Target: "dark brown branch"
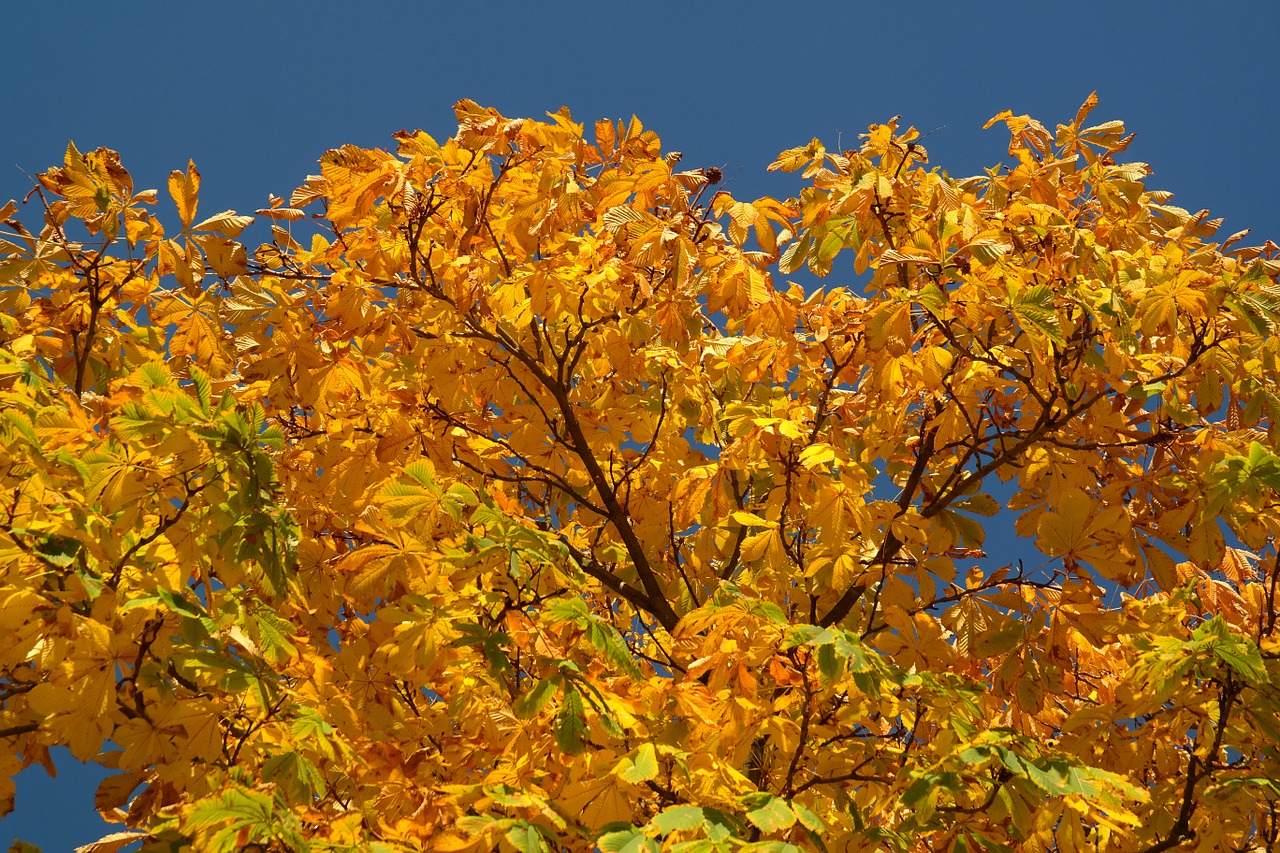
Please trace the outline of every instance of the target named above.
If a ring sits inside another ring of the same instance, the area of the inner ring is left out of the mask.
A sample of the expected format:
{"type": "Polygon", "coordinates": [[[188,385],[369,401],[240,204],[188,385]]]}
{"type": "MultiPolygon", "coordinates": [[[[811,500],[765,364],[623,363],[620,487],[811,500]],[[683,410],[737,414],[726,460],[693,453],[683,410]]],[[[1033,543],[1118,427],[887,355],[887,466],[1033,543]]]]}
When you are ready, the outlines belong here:
{"type": "MultiPolygon", "coordinates": [[[[915,462],[897,502],[899,510],[895,517],[901,517],[912,503],[928,463],[933,453],[933,446],[938,427],[934,427],[925,431],[921,441],[915,462]]],[[[868,588],[865,583],[858,583],[847,589],[818,624],[824,627],[837,624],[846,617],[868,588]]],[[[886,565],[895,558],[903,543],[894,535],[890,524],[880,548],[870,565],[886,565]]],[[[871,627],[874,616],[874,606],[872,617],[868,622],[867,628],[871,627]]],[[[878,605],[879,590],[877,586],[876,600],[878,605]]]]}
{"type": "Polygon", "coordinates": [[[40,727],[40,723],[25,723],[2,729],[0,729],[0,739],[5,738],[13,737],[38,731],[40,727]]]}
{"type": "Polygon", "coordinates": [[[794,780],[800,761],[806,750],[809,736],[810,708],[813,696],[812,686],[809,679],[808,668],[809,660],[805,659],[800,667],[804,697],[801,712],[801,722],[798,742],[788,767],[784,785],[785,797],[790,798],[795,795],[794,780]]]}

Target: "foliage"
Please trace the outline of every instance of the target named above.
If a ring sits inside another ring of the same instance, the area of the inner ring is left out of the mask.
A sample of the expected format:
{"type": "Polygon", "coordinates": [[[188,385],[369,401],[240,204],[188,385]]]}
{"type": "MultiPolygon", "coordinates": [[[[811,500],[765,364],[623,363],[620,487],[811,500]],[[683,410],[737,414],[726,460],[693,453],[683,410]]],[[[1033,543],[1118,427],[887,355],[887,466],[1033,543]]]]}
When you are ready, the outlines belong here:
{"type": "Polygon", "coordinates": [[[0,730],[3,776],[48,759],[55,744],[114,770],[95,797],[100,812],[129,829],[93,849],[114,850],[146,835],[144,850],[797,850],[1061,850],[1270,849],[1278,835],[1279,484],[1276,245],[1242,249],[1211,242],[1217,223],[1144,186],[1145,165],[1115,161],[1131,140],[1118,122],[1086,126],[1095,97],[1055,132],[1007,112],[1008,161],[963,181],[930,166],[916,130],[873,124],[857,152],[797,147],[772,164],[806,182],[794,199],[743,202],[715,189],[718,169],[684,169],[639,122],[597,122],[590,137],[563,110],[538,123],[459,101],[456,137],[398,132],[395,152],[346,146],[324,154],[318,175],[250,217],[229,211],[199,221],[199,171],[174,171],[167,188],[181,228],[157,218],[158,192],[136,191],[116,152],[69,150],[27,197],[44,219],[29,231],[7,205],[1,254],[0,730]],[[1047,558],[1040,566],[982,550],[989,518],[1012,522],[1047,558]],[[783,282],[802,269],[847,280],[829,290],[783,282]]]}

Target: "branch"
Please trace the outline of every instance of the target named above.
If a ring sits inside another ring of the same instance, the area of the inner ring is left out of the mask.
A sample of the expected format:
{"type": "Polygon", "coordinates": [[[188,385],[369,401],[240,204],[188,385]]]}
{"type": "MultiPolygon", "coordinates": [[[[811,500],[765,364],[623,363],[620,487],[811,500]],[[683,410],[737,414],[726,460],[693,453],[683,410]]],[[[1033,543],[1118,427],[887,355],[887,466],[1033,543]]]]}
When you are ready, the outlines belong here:
{"type": "Polygon", "coordinates": [[[613,490],[608,487],[604,473],[594,455],[590,452],[588,440],[577,417],[576,409],[569,399],[567,389],[557,382],[550,388],[565,419],[565,425],[591,480],[607,511],[607,515],[622,539],[650,602],[648,609],[666,630],[673,631],[679,619],[669,602],[625,511],[613,490]]]}
{"type": "MultiPolygon", "coordinates": [[[[934,427],[925,432],[912,470],[897,502],[899,510],[894,519],[903,516],[911,504],[933,451],[933,447],[938,428],[934,427]]],[[[828,627],[843,620],[866,591],[866,584],[860,583],[849,587],[818,624],[823,627],[828,627]]],[[[895,558],[903,543],[894,535],[891,524],[878,552],[869,565],[886,564],[895,558]]],[[[876,597],[878,605],[879,588],[876,597]]]]}
{"type": "Polygon", "coordinates": [[[637,608],[653,612],[649,595],[629,584],[607,569],[591,554],[582,552],[572,545],[563,534],[557,534],[558,540],[568,549],[574,560],[585,573],[599,581],[637,608]]]}
{"type": "Polygon", "coordinates": [[[28,723],[21,724],[0,730],[0,738],[8,738],[38,731],[40,727],[40,723],[28,723]]]}

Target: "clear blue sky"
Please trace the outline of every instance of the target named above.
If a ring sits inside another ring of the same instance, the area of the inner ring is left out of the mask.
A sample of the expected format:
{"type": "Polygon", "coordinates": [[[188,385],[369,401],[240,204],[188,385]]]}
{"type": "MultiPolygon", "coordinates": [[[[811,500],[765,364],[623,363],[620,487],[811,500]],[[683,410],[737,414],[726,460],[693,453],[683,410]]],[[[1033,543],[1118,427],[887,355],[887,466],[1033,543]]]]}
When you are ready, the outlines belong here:
{"type": "MultiPolygon", "coordinates": [[[[1227,217],[1224,233],[1253,227],[1250,240],[1280,239],[1280,174],[1274,161],[1280,114],[1274,107],[1280,75],[1280,2],[1003,2],[755,2],[498,2],[471,3],[238,0],[213,4],[126,0],[116,3],[27,0],[4,8],[4,129],[0,133],[0,202],[25,195],[33,173],[59,161],[69,137],[82,149],[105,146],[119,150],[141,187],[163,187],[166,174],[194,157],[203,175],[202,210],[251,210],[297,186],[324,150],[345,143],[387,146],[391,132],[421,127],[442,138],[454,131],[451,103],[465,96],[514,116],[537,116],[566,104],[580,122],[636,114],[692,167],[723,165],[735,196],[788,195],[798,187],[793,178],[763,173],[776,152],[818,137],[850,147],[868,124],[899,114],[924,131],[943,126],[927,143],[933,162],[955,175],[973,174],[1001,159],[1007,140],[1004,129],[980,130],[984,121],[1005,107],[1052,125],[1069,119],[1090,91],[1099,91],[1098,120],[1124,119],[1139,136],[1127,155],[1155,168],[1149,185],[1177,193],[1173,203],[1227,217]]],[[[67,758],[55,783],[35,769],[19,778],[18,811],[0,821],[0,850],[16,835],[58,853],[101,835],[91,802],[96,775],[67,758]]]]}

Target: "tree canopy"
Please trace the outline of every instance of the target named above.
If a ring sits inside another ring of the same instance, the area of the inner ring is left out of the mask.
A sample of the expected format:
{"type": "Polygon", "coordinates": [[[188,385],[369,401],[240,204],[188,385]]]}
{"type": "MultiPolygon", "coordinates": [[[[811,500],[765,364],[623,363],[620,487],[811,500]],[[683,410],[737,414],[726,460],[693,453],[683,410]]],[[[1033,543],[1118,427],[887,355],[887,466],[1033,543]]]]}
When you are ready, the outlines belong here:
{"type": "MultiPolygon", "coordinates": [[[[253,214],[198,215],[201,177],[194,163],[170,176],[166,194],[135,188],[116,151],[69,149],[24,201],[5,206],[0,244],[0,779],[49,758],[54,745],[112,769],[94,803],[121,831],[86,849],[159,851],[670,850],[1067,850],[1272,849],[1280,832],[1280,714],[1278,246],[1215,242],[1216,220],[1172,206],[1122,154],[1132,138],[1119,121],[1088,125],[1093,96],[1067,125],[1000,113],[1011,142],[984,174],[959,180],[931,164],[918,132],[894,120],[872,126],[852,152],[812,143],[782,153],[770,168],[798,174],[794,198],[741,201],[718,189],[719,169],[690,167],[637,120],[577,125],[565,109],[536,122],[460,101],[454,138],[400,131],[392,151],[345,146],[323,154],[318,174],[253,214]],[[1038,560],[1017,559],[985,529],[1008,518],[1038,560]]],[[[13,807],[12,781],[0,782],[0,811],[13,807]]]]}

